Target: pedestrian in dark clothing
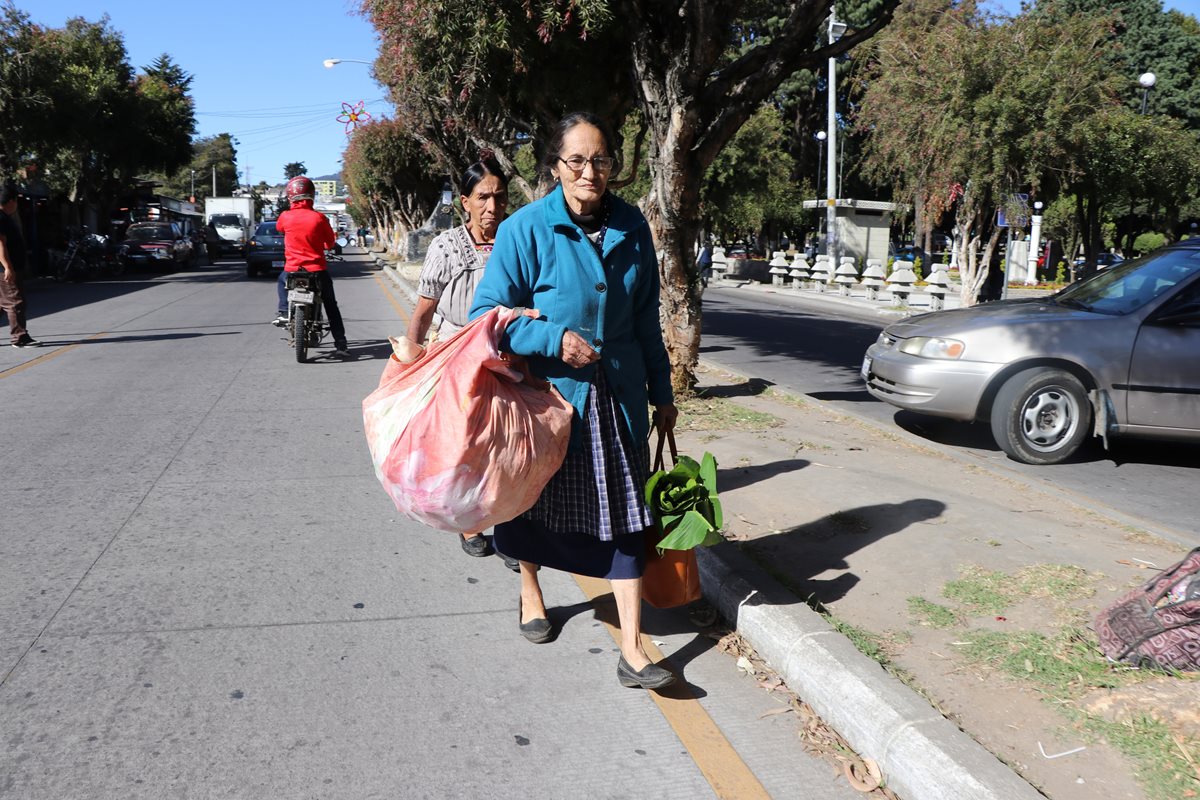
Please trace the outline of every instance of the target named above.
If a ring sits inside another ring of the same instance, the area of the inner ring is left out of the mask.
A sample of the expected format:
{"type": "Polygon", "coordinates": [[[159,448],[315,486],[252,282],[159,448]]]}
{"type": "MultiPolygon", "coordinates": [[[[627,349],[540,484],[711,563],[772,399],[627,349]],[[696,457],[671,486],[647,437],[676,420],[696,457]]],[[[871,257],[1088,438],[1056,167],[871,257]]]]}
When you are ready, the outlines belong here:
{"type": "Polygon", "coordinates": [[[0,264],[3,268],[3,275],[0,279],[0,310],[4,311],[8,318],[12,346],[19,348],[32,347],[41,344],[29,335],[26,326],[25,303],[22,290],[22,281],[26,263],[26,247],[19,222],[16,217],[19,193],[15,186],[9,184],[0,189],[0,264]]]}

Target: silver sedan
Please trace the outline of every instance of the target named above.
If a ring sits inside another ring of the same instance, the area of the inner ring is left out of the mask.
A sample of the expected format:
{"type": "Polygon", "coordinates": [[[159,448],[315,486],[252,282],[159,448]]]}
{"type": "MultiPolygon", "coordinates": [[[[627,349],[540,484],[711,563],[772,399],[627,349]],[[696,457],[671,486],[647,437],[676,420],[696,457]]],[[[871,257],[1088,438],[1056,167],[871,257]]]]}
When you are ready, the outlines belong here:
{"type": "Polygon", "coordinates": [[[865,355],[861,373],[872,396],[903,409],[954,419],[989,421],[996,443],[1013,459],[1032,464],[1052,464],[1068,459],[1088,437],[1121,435],[1200,441],[1200,238],[1192,238],[1136,260],[1124,262],[1046,298],[995,303],[908,318],[887,327],[865,355]]]}

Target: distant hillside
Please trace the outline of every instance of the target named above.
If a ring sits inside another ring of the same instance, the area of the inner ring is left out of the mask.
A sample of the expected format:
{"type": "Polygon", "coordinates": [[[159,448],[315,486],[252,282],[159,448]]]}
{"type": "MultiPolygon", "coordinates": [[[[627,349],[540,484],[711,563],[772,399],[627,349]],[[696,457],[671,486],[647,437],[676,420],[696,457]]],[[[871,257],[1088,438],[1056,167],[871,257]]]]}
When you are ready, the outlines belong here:
{"type": "Polygon", "coordinates": [[[308,176],[314,180],[332,180],[337,181],[340,185],[343,181],[342,180],[341,172],[333,174],[318,176],[308,176]]]}

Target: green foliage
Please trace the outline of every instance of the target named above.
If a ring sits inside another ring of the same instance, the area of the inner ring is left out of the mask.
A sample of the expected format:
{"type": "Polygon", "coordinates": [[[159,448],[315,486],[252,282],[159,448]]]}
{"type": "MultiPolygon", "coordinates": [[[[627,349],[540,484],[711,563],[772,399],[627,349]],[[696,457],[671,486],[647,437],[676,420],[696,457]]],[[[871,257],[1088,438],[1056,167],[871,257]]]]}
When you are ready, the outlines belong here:
{"type": "Polygon", "coordinates": [[[1067,284],[1067,275],[1068,269],[1066,261],[1059,261],[1055,274],[1055,283],[1060,284],[1067,284]]]}
{"type": "Polygon", "coordinates": [[[961,621],[959,614],[948,607],[929,601],[922,597],[916,596],[907,597],[907,603],[910,614],[918,618],[922,625],[939,629],[952,627],[961,621]]]}
{"type": "Polygon", "coordinates": [[[350,194],[351,204],[361,209],[364,216],[370,216],[379,224],[391,225],[401,222],[410,229],[418,227],[433,210],[440,198],[443,176],[430,171],[434,166],[421,142],[400,122],[385,118],[356,129],[343,156],[343,175],[350,194]]]}
{"type": "Polygon", "coordinates": [[[1167,239],[1163,234],[1155,232],[1149,232],[1139,235],[1134,242],[1134,250],[1140,254],[1146,254],[1158,249],[1167,243],[1167,239]]]}
{"type": "Polygon", "coordinates": [[[716,486],[716,462],[711,453],[705,452],[700,463],[687,456],[680,456],[671,471],[657,470],[649,479],[645,488],[645,499],[665,537],[656,545],[660,550],[669,549],[687,550],[697,546],[710,546],[724,541],[718,532],[723,525],[722,509],[716,486]]]}
{"type": "Polygon", "coordinates": [[[134,175],[153,170],[174,171],[190,158],[190,139],[195,127],[193,104],[188,92],[192,79],[164,53],[138,76],[129,62],[122,36],[110,26],[107,17],[93,23],[76,16],[57,29],[35,25],[10,2],[0,5],[0,115],[5,121],[5,134],[0,139],[0,174],[9,179],[20,165],[37,163],[40,177],[54,190],[73,200],[110,197],[126,189],[134,175]]]}
{"type": "Polygon", "coordinates": [[[285,180],[289,180],[291,179],[307,173],[307,169],[303,162],[288,162],[283,168],[285,180]]]}
{"type": "Polygon", "coordinates": [[[763,105],[747,121],[714,160],[706,175],[702,190],[702,215],[709,223],[709,229],[723,240],[731,241],[761,232],[769,223],[780,230],[790,232],[800,230],[803,210],[792,178],[793,162],[788,152],[785,126],[779,111],[772,105],[763,105]]]}

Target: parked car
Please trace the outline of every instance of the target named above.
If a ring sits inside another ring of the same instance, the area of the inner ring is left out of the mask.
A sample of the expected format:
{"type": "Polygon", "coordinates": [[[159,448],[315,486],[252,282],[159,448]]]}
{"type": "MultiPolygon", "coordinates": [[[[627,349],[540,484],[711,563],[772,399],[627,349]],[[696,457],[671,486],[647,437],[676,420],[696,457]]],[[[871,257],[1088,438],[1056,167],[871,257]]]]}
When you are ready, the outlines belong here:
{"type": "Polygon", "coordinates": [[[276,230],[276,221],[261,222],[256,228],[248,246],[246,260],[247,277],[254,277],[260,274],[269,274],[273,271],[282,270],[284,265],[284,236],[276,230]]]}
{"type": "MultiPolygon", "coordinates": [[[[1125,259],[1118,254],[1105,252],[1097,255],[1096,265],[1099,271],[1123,262],[1125,259]]],[[[1079,267],[1086,265],[1086,257],[1079,257],[1074,260],[1074,266],[1079,267]]]]}
{"type": "Polygon", "coordinates": [[[931,255],[919,247],[912,245],[906,245],[897,248],[893,248],[890,254],[894,261],[905,261],[915,264],[918,259],[920,260],[920,265],[925,275],[929,274],[929,270],[930,265],[933,261],[931,255]]]}
{"type": "Polygon", "coordinates": [[[1089,436],[1129,436],[1200,442],[1200,248],[1200,239],[1190,239],[1113,267],[1044,298],[1001,302],[911,317],[887,327],[865,354],[861,373],[872,396],[903,409],[952,419],[988,421],[997,444],[1009,457],[1028,464],[1052,464],[1068,459],[1089,436]]]}
{"type": "Polygon", "coordinates": [[[173,269],[191,265],[194,261],[193,245],[177,223],[161,222],[144,222],[131,224],[127,229],[125,238],[120,249],[120,255],[127,265],[173,269]]]}

